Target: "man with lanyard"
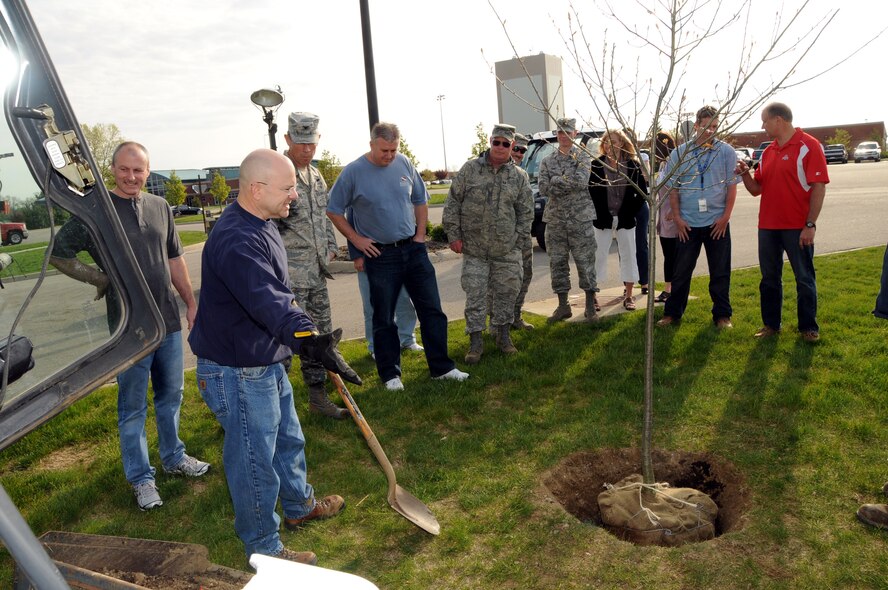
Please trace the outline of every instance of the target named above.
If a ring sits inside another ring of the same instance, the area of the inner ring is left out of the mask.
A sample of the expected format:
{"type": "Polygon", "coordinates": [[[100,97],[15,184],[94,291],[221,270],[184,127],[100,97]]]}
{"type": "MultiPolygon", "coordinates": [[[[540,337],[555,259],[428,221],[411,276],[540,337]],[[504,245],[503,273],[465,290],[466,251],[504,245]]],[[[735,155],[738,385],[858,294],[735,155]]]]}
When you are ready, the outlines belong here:
{"type": "Polygon", "coordinates": [[[713,302],[712,315],[715,325],[721,329],[731,328],[732,309],[729,296],[731,269],[731,244],[729,222],[736,198],[738,178],[735,174],[737,155],[731,146],[714,138],[718,125],[718,108],[704,105],[696,114],[695,140],[684,144],[671,153],[664,173],[665,183],[670,190],[670,202],[678,235],[672,291],[665,304],[664,315],[657,326],[667,326],[680,321],[687,305],[691,278],[702,247],[705,248],[710,276],[709,292],[713,302]]]}
{"type": "Polygon", "coordinates": [[[792,112],[786,104],[774,102],[766,106],[761,113],[762,128],[773,141],[764,151],[754,176],[745,162],[739,162],[736,171],[740,174],[746,188],[753,196],[761,196],[759,219],[759,258],[762,277],[760,284],[761,312],[764,325],[754,336],[758,338],[766,338],[778,334],[781,328],[783,296],[783,253],[787,256],[796,279],[798,329],[805,342],[819,341],[819,327],[816,320],[817,302],[816,279],[813,261],[816,224],[825,196],[825,186],[829,181],[824,153],[818,141],[792,125],[792,112]]]}
{"type": "Polygon", "coordinates": [[[442,310],[434,268],[429,259],[425,243],[428,214],[428,193],[420,175],[406,157],[398,153],[401,133],[395,124],[381,122],[374,125],[371,131],[370,151],[349,164],[344,168],[331,191],[327,212],[335,227],[359,250],[363,253],[373,309],[373,326],[375,357],[378,374],[388,391],[402,390],[399,337],[394,318],[396,304],[401,288],[405,287],[419,318],[424,351],[432,378],[462,381],[470,376],[458,369],[447,353],[447,318],[442,310]],[[350,224],[345,215],[349,207],[353,210],[355,225],[350,224]]]}

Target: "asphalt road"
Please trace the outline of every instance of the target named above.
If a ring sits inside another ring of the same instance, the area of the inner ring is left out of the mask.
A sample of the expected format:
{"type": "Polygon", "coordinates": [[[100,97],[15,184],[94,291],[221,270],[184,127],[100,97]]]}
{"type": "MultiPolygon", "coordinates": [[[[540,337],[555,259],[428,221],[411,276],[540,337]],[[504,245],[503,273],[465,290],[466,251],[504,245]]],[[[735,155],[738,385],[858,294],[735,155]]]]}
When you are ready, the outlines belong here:
{"type": "MultiPolygon", "coordinates": [[[[831,178],[823,210],[819,219],[815,247],[818,254],[886,244],[888,240],[888,160],[878,163],[842,164],[830,165],[829,172],[831,178]]],[[[757,224],[758,200],[750,196],[741,185],[731,223],[732,241],[732,268],[757,266],[757,224]]],[[[354,272],[340,272],[328,283],[335,327],[342,327],[346,338],[363,338],[363,320],[361,303],[354,272]]],[[[464,294],[460,286],[461,261],[459,256],[449,252],[435,263],[438,284],[444,311],[451,320],[461,318],[464,310],[464,294]]],[[[46,295],[40,298],[59,306],[72,301],[77,314],[90,316],[92,287],[75,287],[66,277],[49,276],[42,287],[46,295]]],[[[534,276],[526,301],[531,302],[552,298],[546,252],[534,247],[534,276]]],[[[7,281],[7,289],[0,292],[0,325],[9,326],[15,308],[33,282],[23,281],[12,283],[7,281]]],[[[195,290],[200,290],[200,268],[202,244],[189,247],[185,255],[195,290]]],[[[602,289],[620,285],[615,243],[610,251],[608,279],[598,281],[602,289]]],[[[98,319],[86,318],[81,320],[97,336],[104,332],[98,319]]],[[[430,213],[431,222],[440,223],[443,207],[432,207],[430,213]]],[[[30,239],[36,241],[48,240],[48,230],[35,230],[30,239]]],[[[44,321],[31,324],[34,330],[52,330],[52,324],[44,321]]],[[[706,274],[706,258],[702,255],[695,274],[706,274]]],[[[657,278],[662,281],[662,259],[658,247],[657,278]]],[[[194,366],[195,359],[186,350],[186,366],[194,366]]],[[[878,288],[879,276],[872,279],[874,296],[878,288]]],[[[574,272],[574,293],[579,293],[574,272]]],[[[47,340],[52,341],[56,334],[46,334],[47,340]]]]}

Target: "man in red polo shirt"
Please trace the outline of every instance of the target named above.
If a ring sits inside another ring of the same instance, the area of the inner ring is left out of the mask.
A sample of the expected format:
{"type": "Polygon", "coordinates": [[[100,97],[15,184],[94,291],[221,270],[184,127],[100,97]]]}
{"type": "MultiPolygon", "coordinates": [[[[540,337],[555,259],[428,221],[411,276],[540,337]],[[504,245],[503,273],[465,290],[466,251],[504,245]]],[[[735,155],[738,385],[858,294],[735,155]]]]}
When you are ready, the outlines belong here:
{"type": "Polygon", "coordinates": [[[796,280],[798,319],[798,329],[805,341],[816,342],[819,338],[819,327],[816,320],[817,296],[813,259],[816,222],[822,207],[826,185],[829,181],[825,157],[819,141],[792,125],[792,112],[786,104],[774,102],[766,106],[761,113],[762,128],[773,141],[762,153],[759,167],[753,175],[747,164],[740,161],[735,172],[741,175],[746,189],[754,196],[761,196],[758,231],[760,268],[762,275],[760,290],[763,326],[754,336],[764,338],[777,334],[781,330],[783,252],[787,255],[796,280]]]}

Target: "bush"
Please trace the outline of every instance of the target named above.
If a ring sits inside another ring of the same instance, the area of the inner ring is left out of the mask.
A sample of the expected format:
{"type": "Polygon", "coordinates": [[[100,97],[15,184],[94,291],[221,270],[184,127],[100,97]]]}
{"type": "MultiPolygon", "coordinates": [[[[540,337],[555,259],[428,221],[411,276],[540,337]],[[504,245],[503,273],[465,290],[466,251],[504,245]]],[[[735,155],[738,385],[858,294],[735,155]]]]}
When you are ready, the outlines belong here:
{"type": "Polygon", "coordinates": [[[442,224],[436,224],[429,222],[427,226],[427,235],[431,240],[446,243],[448,243],[447,235],[442,224]]]}
{"type": "MultiPolygon", "coordinates": [[[[29,229],[39,229],[49,227],[49,215],[45,201],[38,201],[34,200],[20,207],[16,208],[11,217],[12,221],[24,222],[29,229]]],[[[57,227],[60,226],[72,216],[69,212],[56,206],[53,207],[54,222],[57,227]]]]}

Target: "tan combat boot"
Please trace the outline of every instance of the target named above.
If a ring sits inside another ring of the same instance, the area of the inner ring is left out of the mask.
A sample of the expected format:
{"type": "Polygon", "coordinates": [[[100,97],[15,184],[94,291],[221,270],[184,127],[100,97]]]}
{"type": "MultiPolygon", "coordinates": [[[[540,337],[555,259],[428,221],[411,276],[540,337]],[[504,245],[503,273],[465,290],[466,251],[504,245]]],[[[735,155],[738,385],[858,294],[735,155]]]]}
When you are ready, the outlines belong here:
{"type": "Polygon", "coordinates": [[[323,383],[313,384],[308,386],[309,396],[309,411],[338,420],[344,419],[348,417],[349,413],[347,409],[338,407],[329,400],[323,383]]]}
{"type": "Polygon", "coordinates": [[[559,305],[551,316],[547,320],[548,323],[552,323],[572,317],[572,313],[571,308],[568,302],[568,293],[558,293],[559,305]]]}
{"type": "Polygon", "coordinates": [[[595,291],[586,291],[585,310],[584,315],[588,323],[597,323],[600,321],[600,317],[596,309],[596,295],[595,291]]]}
{"type": "Polygon", "coordinates": [[[510,327],[517,330],[533,330],[535,326],[525,321],[521,316],[521,312],[519,307],[515,313],[515,318],[510,327]]]}
{"type": "Polygon", "coordinates": [[[504,354],[514,354],[518,352],[517,348],[514,345],[511,340],[508,325],[504,325],[500,326],[497,326],[495,330],[495,340],[498,347],[504,354]]]}
{"type": "Polygon", "coordinates": [[[470,346],[468,351],[466,354],[464,359],[466,364],[475,364],[479,363],[483,352],[483,345],[482,332],[470,332],[470,346]]]}

